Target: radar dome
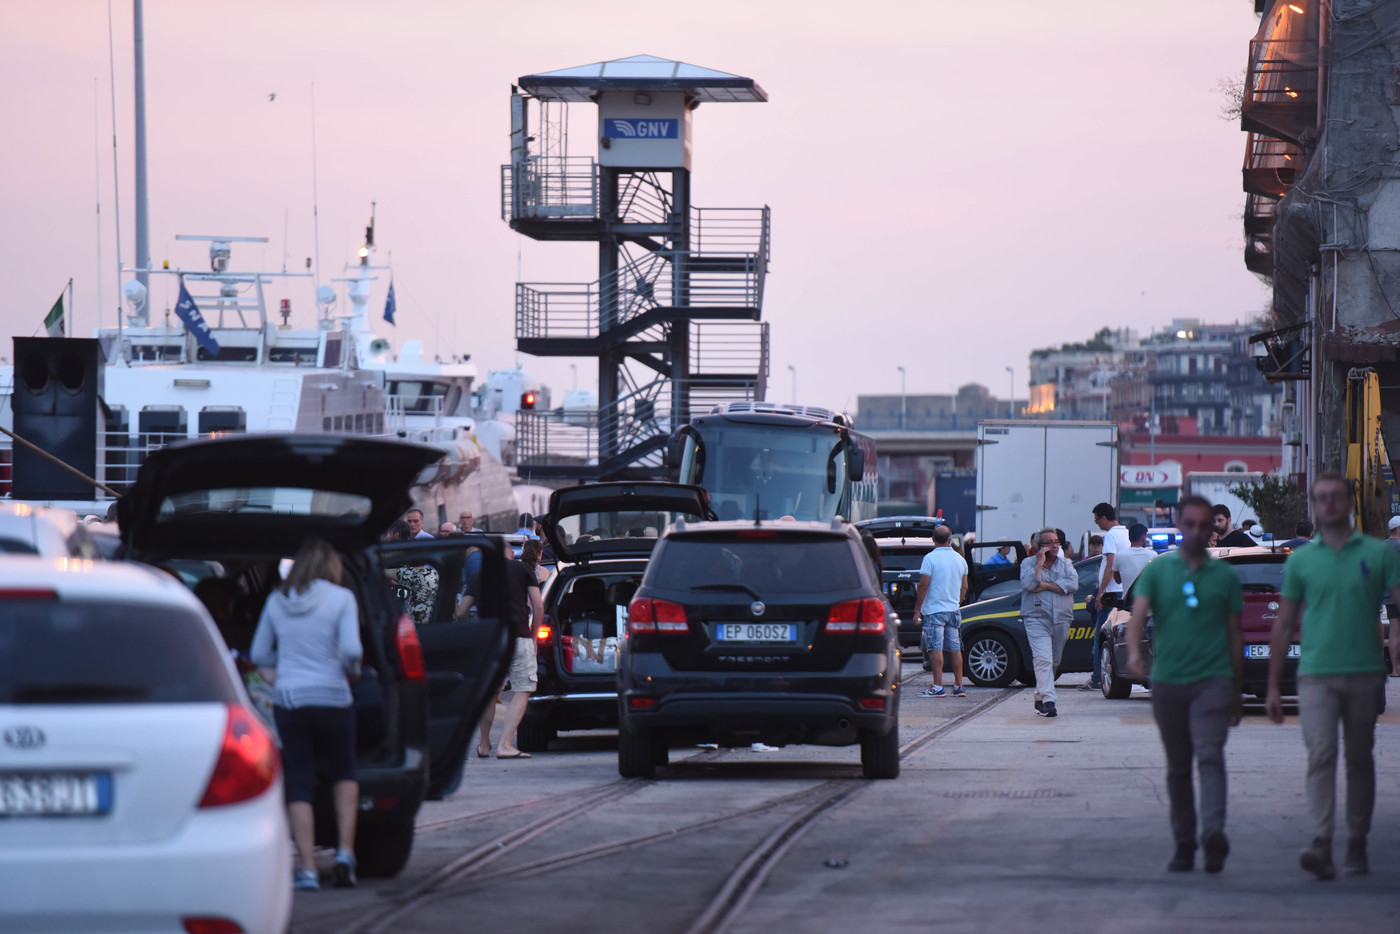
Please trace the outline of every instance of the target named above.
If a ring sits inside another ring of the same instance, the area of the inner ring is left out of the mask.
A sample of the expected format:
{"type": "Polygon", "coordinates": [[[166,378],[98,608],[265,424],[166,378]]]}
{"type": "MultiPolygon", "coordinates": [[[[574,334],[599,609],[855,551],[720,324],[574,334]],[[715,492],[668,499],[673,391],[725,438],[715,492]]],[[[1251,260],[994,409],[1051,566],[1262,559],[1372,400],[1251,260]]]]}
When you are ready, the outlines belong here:
{"type": "Polygon", "coordinates": [[[336,294],[334,289],[328,285],[322,285],[317,290],[317,300],[320,305],[330,305],[334,303],[336,299],[336,294]]]}
{"type": "Polygon", "coordinates": [[[147,289],[138,280],[128,280],[123,287],[123,292],[128,302],[134,310],[139,310],[145,305],[147,297],[147,289]]]}

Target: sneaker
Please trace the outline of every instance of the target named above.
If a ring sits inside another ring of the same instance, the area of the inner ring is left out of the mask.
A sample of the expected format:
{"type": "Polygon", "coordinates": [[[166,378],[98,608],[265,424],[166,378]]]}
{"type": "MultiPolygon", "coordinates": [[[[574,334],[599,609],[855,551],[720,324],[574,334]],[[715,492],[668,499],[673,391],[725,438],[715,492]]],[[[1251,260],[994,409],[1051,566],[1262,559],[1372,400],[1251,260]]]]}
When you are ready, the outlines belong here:
{"type": "Polygon", "coordinates": [[[1055,702],[1051,701],[1042,702],[1040,713],[1047,718],[1053,718],[1057,716],[1057,711],[1055,702]]]}
{"type": "Polygon", "coordinates": [[[940,698],[946,696],[946,691],[944,687],[940,686],[927,688],[920,692],[917,696],[927,698],[940,698]]]}
{"type": "Polygon", "coordinates": [[[1191,843],[1178,843],[1174,855],[1168,864],[1167,869],[1171,872],[1184,872],[1191,871],[1194,867],[1194,859],[1195,845],[1191,843]]]}
{"type": "Polygon", "coordinates": [[[756,742],[751,744],[751,751],[756,752],[774,752],[779,751],[779,747],[767,745],[761,742],[756,742]]]}
{"type": "Polygon", "coordinates": [[[1344,864],[1344,871],[1349,875],[1364,875],[1369,873],[1369,864],[1367,853],[1365,837],[1348,839],[1344,864]]]}
{"type": "Polygon", "coordinates": [[[1036,713],[1039,714],[1043,713],[1043,702],[1038,699],[1034,701],[1034,708],[1036,713]]]}
{"type": "Polygon", "coordinates": [[[1202,842],[1205,858],[1205,871],[1209,873],[1217,873],[1222,870],[1226,859],[1230,851],[1228,839],[1223,831],[1216,831],[1206,835],[1202,842]]]}
{"type": "Polygon", "coordinates": [[[965,697],[967,696],[963,686],[957,685],[954,689],[954,697],[965,697]]]}
{"type": "Polygon", "coordinates": [[[294,881],[293,888],[297,891],[318,891],[320,887],[318,873],[314,870],[307,870],[297,869],[294,873],[294,881]]]}
{"type": "Polygon", "coordinates": [[[1089,691],[1101,691],[1101,683],[1091,680],[1080,685],[1078,690],[1089,691]]]}
{"type": "Polygon", "coordinates": [[[356,869],[356,863],[353,855],[343,851],[338,851],[333,864],[332,871],[333,887],[338,888],[355,888],[357,884],[356,869]]]}
{"type": "Polygon", "coordinates": [[[1300,854],[1299,863],[1302,868],[1316,875],[1319,880],[1327,881],[1335,878],[1336,872],[1331,853],[1331,841],[1320,838],[1315,838],[1311,846],[1300,854]]]}

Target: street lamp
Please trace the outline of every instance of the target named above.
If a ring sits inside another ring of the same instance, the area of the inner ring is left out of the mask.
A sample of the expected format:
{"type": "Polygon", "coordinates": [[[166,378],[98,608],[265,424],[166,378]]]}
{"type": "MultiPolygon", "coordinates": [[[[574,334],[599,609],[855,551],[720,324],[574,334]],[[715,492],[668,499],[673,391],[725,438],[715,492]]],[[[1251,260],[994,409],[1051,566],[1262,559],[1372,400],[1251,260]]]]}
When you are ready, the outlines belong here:
{"type": "Polygon", "coordinates": [[[792,390],[792,402],[795,406],[797,403],[797,374],[795,365],[789,364],[787,368],[790,372],[791,376],[792,390]]]}
{"type": "Polygon", "coordinates": [[[1009,387],[1010,393],[1008,403],[1009,417],[1014,418],[1014,366],[1006,366],[1005,368],[1009,375],[1009,387]]]}
{"type": "Polygon", "coordinates": [[[905,428],[905,422],[907,407],[906,382],[906,371],[905,367],[901,365],[896,367],[901,377],[901,404],[899,422],[899,429],[905,428]]]}

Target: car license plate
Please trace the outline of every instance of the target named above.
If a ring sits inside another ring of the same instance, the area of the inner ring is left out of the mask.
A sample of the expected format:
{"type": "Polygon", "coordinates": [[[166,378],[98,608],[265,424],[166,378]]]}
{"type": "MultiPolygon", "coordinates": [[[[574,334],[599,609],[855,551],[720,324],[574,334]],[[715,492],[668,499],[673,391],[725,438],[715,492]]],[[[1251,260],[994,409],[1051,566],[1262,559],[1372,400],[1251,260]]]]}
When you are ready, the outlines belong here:
{"type": "Polygon", "coordinates": [[[69,773],[0,773],[0,817],[94,815],[109,813],[111,806],[111,777],[108,772],[79,774],[69,773]]]}
{"type": "MultiPolygon", "coordinates": [[[[1271,654],[1271,646],[1267,644],[1251,644],[1244,647],[1244,655],[1246,659],[1269,659],[1271,654]]],[[[1300,658],[1300,644],[1290,644],[1286,658],[1300,658]]]]}
{"type": "Polygon", "coordinates": [[[717,625],[717,640],[723,642],[796,643],[796,623],[722,623],[717,625]]]}

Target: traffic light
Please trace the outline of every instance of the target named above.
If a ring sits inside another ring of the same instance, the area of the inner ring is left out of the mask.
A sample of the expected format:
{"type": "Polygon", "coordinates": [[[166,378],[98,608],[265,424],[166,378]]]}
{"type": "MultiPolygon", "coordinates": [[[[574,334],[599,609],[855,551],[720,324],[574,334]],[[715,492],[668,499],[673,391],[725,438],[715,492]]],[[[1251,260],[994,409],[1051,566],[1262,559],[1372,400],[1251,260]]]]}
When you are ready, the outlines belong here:
{"type": "Polygon", "coordinates": [[[520,403],[520,410],[534,410],[536,406],[537,397],[535,392],[531,391],[522,392],[520,403]]]}

